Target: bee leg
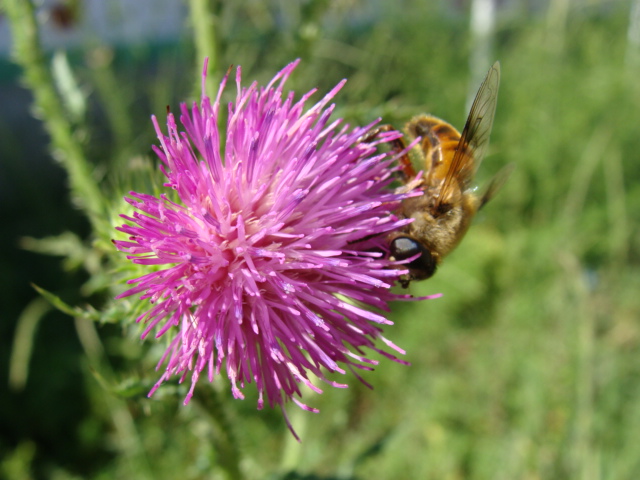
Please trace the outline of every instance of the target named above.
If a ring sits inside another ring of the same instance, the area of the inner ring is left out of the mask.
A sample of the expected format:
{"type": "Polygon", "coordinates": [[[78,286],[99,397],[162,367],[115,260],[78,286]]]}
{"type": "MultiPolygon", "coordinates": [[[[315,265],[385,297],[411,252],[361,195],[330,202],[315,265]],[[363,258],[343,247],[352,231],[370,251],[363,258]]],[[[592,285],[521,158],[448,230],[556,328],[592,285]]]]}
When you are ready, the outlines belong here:
{"type": "MultiPolygon", "coordinates": [[[[407,150],[407,145],[403,136],[389,142],[394,153],[398,155],[397,159],[400,165],[400,172],[403,182],[407,182],[416,177],[416,173],[414,169],[407,150]]],[[[385,124],[377,127],[369,132],[359,140],[360,142],[369,143],[381,133],[395,130],[391,124],[385,124]]]]}
{"type": "MultiPolygon", "coordinates": [[[[369,131],[364,135],[358,139],[358,143],[371,143],[380,133],[387,132],[395,130],[392,125],[388,124],[379,125],[379,126],[369,131]]],[[[395,148],[395,143],[394,146],[395,148]]]]}
{"type": "Polygon", "coordinates": [[[398,157],[398,161],[401,167],[400,170],[403,182],[406,183],[415,178],[417,174],[414,169],[408,153],[406,150],[406,145],[404,141],[401,141],[402,147],[401,149],[396,147],[393,149],[397,152],[405,151],[398,157]]]}

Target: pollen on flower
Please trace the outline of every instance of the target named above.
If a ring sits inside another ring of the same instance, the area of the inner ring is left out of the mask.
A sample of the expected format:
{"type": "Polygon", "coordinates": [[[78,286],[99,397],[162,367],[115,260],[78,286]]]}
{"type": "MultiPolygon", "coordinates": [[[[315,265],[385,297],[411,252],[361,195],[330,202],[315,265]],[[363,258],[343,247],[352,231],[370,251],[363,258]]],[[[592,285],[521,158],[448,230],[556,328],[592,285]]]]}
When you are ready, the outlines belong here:
{"type": "Polygon", "coordinates": [[[394,154],[377,150],[378,143],[391,142],[401,135],[394,131],[380,133],[373,141],[363,142],[375,124],[352,128],[338,120],[329,121],[334,105],[330,103],[345,82],[340,82],[317,103],[305,108],[315,89],[296,99],[293,92],[284,93],[285,83],[298,61],[285,66],[266,87],[241,87],[241,68],[236,73],[237,95],[222,119],[220,100],[229,74],[223,79],[213,103],[203,89],[201,102],[181,106],[180,129],[173,114],[168,113],[166,135],[154,116],[153,120],[160,144],[156,149],[168,189],[173,189],[179,200],[133,192],[125,199],[136,210],[118,230],[129,238],[113,242],[134,263],[161,267],[129,282],[133,286],[118,297],[140,295],[150,306],[137,320],[145,325],[142,337],[171,335],[169,346],[157,367],[164,371],[151,393],[169,378],[190,379],[189,401],[203,371],[211,382],[218,374],[227,376],[235,398],[243,398],[243,388],[253,383],[259,394],[259,405],[282,406],[289,398],[306,410],[315,411],[298,400],[303,384],[319,394],[322,390],[310,380],[315,377],[334,387],[346,387],[325,377],[328,372],[345,374],[347,369],[371,369],[377,362],[365,356],[365,348],[399,361],[394,354],[375,346],[379,338],[392,352],[405,353],[381,335],[380,325],[392,323],[383,315],[392,300],[409,298],[389,291],[403,271],[387,258],[386,234],[411,221],[393,216],[401,200],[411,193],[397,193],[387,187],[392,180],[394,154]],[[226,128],[219,127],[226,118],[226,128]]]}

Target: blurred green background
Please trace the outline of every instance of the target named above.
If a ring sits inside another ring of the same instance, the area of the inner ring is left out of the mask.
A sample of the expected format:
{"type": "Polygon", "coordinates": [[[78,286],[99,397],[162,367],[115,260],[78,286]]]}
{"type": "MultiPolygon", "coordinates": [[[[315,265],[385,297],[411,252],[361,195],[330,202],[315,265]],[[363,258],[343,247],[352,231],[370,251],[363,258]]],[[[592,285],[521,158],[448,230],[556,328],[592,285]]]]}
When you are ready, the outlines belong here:
{"type": "MultiPolygon", "coordinates": [[[[462,128],[469,99],[493,60],[502,61],[502,81],[490,152],[479,173],[479,185],[486,184],[501,167],[512,162],[517,167],[499,195],[481,212],[463,243],[431,280],[410,286],[414,295],[443,292],[442,299],[395,305],[385,335],[406,350],[410,368],[382,359],[377,371],[365,374],[373,392],[349,377],[350,388],[305,397],[319,415],[287,408],[303,443],[295,443],[277,411],[255,412],[255,396],[232,402],[224,379],[212,393],[228,408],[226,426],[211,418],[216,399],[201,398],[183,407],[184,388],[166,385],[150,401],[145,394],[158,376],[153,369],[161,351],[115,323],[98,324],[72,318],[50,307],[29,284],[38,284],[72,305],[109,305],[111,301],[100,286],[112,281],[103,257],[95,253],[90,224],[69,198],[65,173],[50,153],[42,124],[29,115],[30,94],[16,85],[21,71],[6,59],[0,64],[0,162],[2,320],[0,326],[0,479],[150,478],[210,479],[236,475],[252,479],[640,479],[640,243],[638,239],[640,196],[640,1],[517,0],[492,2],[322,0],[212,2],[216,83],[230,64],[242,65],[244,81],[266,81],[295,57],[303,59],[288,86],[301,94],[316,86],[325,92],[343,78],[350,79],[339,95],[336,115],[360,125],[380,117],[400,128],[413,115],[428,111],[462,128]],[[235,443],[229,440],[229,424],[235,430],[235,443]],[[34,241],[49,235],[57,241],[34,241]],[[58,257],[37,253],[58,251],[58,257]]],[[[74,134],[95,166],[95,174],[121,210],[120,193],[133,187],[150,193],[151,145],[155,142],[150,113],[163,118],[168,104],[176,112],[180,101],[196,98],[201,65],[188,12],[199,1],[186,4],[182,27],[173,38],[107,43],[90,36],[68,49],[68,61],[81,97],[74,134]]],[[[69,15],[39,15],[39,19],[72,30],[91,1],[58,2],[69,15]]]]}

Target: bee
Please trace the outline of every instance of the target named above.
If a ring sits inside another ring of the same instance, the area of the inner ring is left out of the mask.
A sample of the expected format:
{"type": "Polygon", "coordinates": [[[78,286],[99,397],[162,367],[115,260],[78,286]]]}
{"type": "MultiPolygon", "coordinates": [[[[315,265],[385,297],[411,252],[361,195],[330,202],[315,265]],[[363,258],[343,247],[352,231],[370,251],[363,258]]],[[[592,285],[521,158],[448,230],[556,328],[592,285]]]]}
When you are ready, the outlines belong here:
{"type": "Polygon", "coordinates": [[[482,195],[476,195],[472,183],[488,144],[496,109],[501,65],[497,62],[492,66],[477,93],[461,134],[449,123],[430,115],[419,115],[410,120],[404,129],[410,140],[421,137],[415,149],[425,168],[423,177],[418,178],[402,140],[400,146],[405,152],[399,159],[403,184],[414,184],[424,194],[403,200],[398,214],[402,218],[412,218],[413,222],[394,232],[387,239],[392,260],[405,260],[416,257],[403,267],[408,269],[408,274],[402,275],[399,281],[405,289],[411,281],[427,279],[433,275],[444,257],[457,246],[467,231],[473,218],[480,208],[492,198],[505,179],[505,175],[496,177],[482,195]]]}

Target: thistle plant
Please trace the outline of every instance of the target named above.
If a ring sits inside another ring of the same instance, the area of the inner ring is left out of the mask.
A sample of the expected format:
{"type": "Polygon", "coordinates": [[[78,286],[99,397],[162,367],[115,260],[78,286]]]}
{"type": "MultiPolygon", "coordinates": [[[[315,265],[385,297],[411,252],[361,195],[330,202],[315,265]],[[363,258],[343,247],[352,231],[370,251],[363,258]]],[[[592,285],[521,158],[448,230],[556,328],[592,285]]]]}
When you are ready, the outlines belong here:
{"type": "Polygon", "coordinates": [[[225,129],[221,129],[221,96],[229,77],[225,75],[213,103],[205,91],[206,65],[202,77],[202,97],[199,104],[181,106],[181,131],[172,112],[168,114],[166,136],[155,117],[153,121],[161,145],[154,149],[161,161],[167,192],[158,196],[132,192],[126,199],[136,210],[118,230],[129,237],[113,242],[135,264],[160,267],[128,282],[135,285],[119,297],[139,295],[150,307],[136,320],[145,324],[144,337],[154,330],[156,337],[171,335],[171,341],[158,367],[164,371],[153,390],[173,376],[192,382],[185,403],[189,401],[203,371],[211,382],[224,371],[229,379],[234,398],[244,398],[242,388],[254,382],[259,394],[258,405],[282,406],[289,398],[306,410],[316,410],[301,401],[301,384],[320,394],[313,376],[336,388],[348,386],[328,378],[325,372],[343,374],[352,369],[370,369],[378,362],[367,357],[366,348],[403,363],[394,354],[375,345],[378,339],[396,353],[405,353],[381,335],[381,326],[391,323],[384,315],[390,301],[410,298],[389,291],[404,270],[389,258],[385,235],[411,221],[393,216],[401,201],[413,193],[397,193],[388,187],[395,167],[393,151],[379,152],[376,144],[394,141],[402,134],[394,131],[372,134],[373,124],[352,128],[330,117],[335,105],[329,104],[345,82],[341,82],[314,105],[306,107],[314,89],[296,100],[294,92],[285,93],[284,86],[298,61],[285,66],[266,87],[241,86],[241,68],[236,73],[237,97],[228,107],[225,129]]]}

